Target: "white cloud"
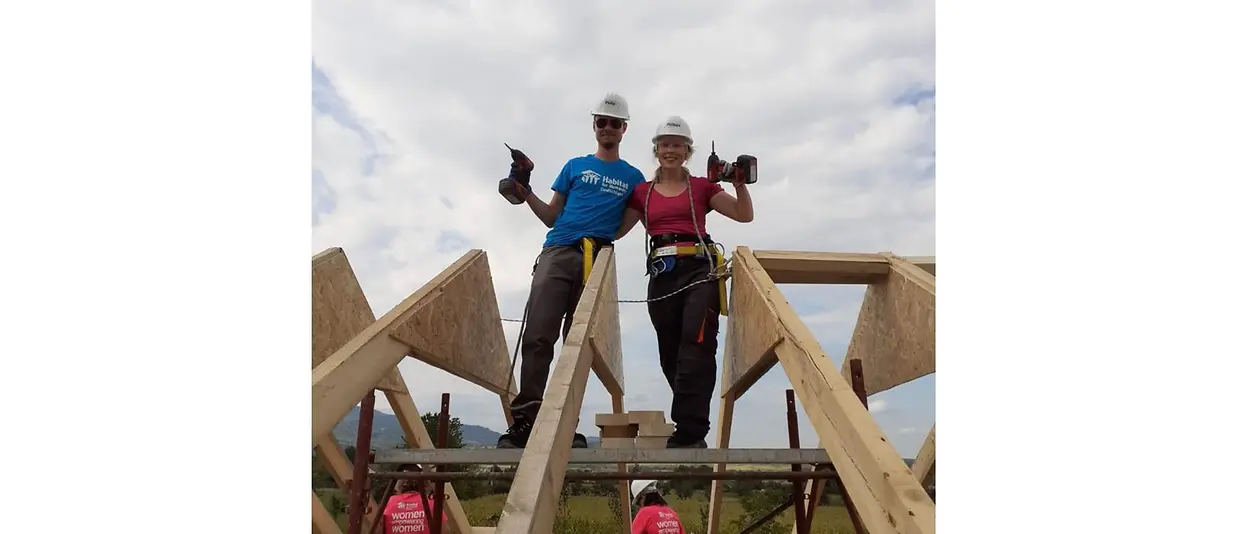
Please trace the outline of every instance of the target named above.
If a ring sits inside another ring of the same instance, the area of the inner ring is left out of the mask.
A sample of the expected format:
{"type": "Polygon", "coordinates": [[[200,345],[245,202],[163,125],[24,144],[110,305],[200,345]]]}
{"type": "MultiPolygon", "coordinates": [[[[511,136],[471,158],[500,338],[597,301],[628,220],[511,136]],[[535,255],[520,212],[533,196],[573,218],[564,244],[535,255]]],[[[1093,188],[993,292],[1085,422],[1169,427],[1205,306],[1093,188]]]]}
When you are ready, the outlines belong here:
{"type": "MultiPolygon", "coordinates": [[[[618,4],[531,2],[315,2],[313,21],[314,108],[313,167],[323,177],[314,188],[313,253],[332,246],[344,247],[377,314],[381,315],[459,257],[468,247],[487,250],[503,317],[520,317],[533,263],[546,230],[525,207],[508,205],[495,191],[510,162],[503,142],[526,151],[537,163],[533,184],[546,199],[555,173],[568,158],[594,151],[588,109],[607,91],[621,92],[629,101],[633,116],[621,155],[648,174],[654,169],[648,139],[661,118],[677,113],[690,122],[699,147],[690,168],[701,175],[712,139],[725,160],[744,152],[759,156],[760,180],[751,190],[756,203],[756,222],[744,226],[713,215],[709,233],[727,246],[934,255],[934,110],[930,99],[905,100],[934,91],[933,4],[908,0],[791,3],[781,10],[758,1],[661,3],[649,0],[618,4]]],[[[621,304],[629,408],[667,409],[671,398],[657,365],[653,332],[643,304],[621,304]]],[[[783,290],[838,365],[858,311],[862,289],[792,286],[783,290]]],[[[463,420],[501,429],[503,420],[496,396],[413,360],[400,367],[423,410],[435,410],[441,391],[452,391],[452,407],[463,420]]],[[[734,446],[783,446],[783,433],[739,430],[783,411],[770,388],[785,389],[782,370],[745,398],[766,395],[766,410],[744,401],[737,407],[734,446]]],[[[641,229],[618,243],[620,299],[644,297],[641,229]]],[[[592,413],[610,408],[604,390],[592,380],[585,398],[581,432],[592,433],[592,413]]],[[[914,401],[891,399],[890,411],[905,412],[914,401]]],[[[519,325],[504,323],[511,344],[519,325]]],[[[803,414],[804,436],[815,436],[803,414]]],[[[711,419],[718,419],[718,399],[714,400],[711,419]]]]}

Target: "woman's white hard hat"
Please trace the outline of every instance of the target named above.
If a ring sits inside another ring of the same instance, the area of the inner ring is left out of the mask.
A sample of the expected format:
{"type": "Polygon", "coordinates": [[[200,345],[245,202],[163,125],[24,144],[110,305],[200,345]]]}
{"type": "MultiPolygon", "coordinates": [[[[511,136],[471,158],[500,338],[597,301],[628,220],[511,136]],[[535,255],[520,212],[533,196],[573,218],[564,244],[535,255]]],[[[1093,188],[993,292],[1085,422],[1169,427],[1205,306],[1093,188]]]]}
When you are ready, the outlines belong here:
{"type": "Polygon", "coordinates": [[[684,138],[691,146],[694,141],[692,136],[691,129],[686,121],[682,118],[678,116],[670,116],[660,123],[655,132],[652,142],[657,143],[659,139],[664,136],[678,136],[684,138]]]}

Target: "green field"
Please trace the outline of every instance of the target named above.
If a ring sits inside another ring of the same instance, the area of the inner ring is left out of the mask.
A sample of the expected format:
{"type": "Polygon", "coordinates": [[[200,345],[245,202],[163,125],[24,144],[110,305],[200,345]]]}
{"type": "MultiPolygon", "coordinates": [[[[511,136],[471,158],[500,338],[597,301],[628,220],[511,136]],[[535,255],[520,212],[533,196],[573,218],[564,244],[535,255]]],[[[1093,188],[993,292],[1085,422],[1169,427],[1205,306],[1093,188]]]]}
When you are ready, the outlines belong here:
{"type": "MultiPolygon", "coordinates": [[[[583,519],[604,525],[618,517],[618,511],[612,510],[607,497],[578,495],[568,497],[565,515],[569,518],[583,519]]],[[[812,528],[812,534],[853,534],[853,528],[844,506],[819,506],[812,528]]],[[[474,526],[491,526],[495,524],[507,495],[500,494],[475,499],[464,503],[466,513],[474,526]]],[[[670,494],[664,497],[681,518],[687,529],[701,528],[700,514],[707,509],[707,498],[702,492],[698,492],[690,499],[680,499],[670,494]]],[[[723,499],[724,508],[721,517],[721,531],[729,532],[725,527],[741,516],[743,509],[735,496],[725,495],[723,499]]],[[[793,510],[789,508],[771,523],[792,526],[793,510]]],[[[690,534],[705,534],[698,530],[690,530],[690,534]]],[[[563,534],[590,534],[585,531],[563,534]]],[[[611,530],[612,534],[619,531],[611,530]]]]}
{"type": "MultiPolygon", "coordinates": [[[[599,532],[618,534],[618,511],[611,509],[609,498],[598,496],[575,495],[567,497],[567,505],[560,510],[562,531],[557,529],[556,534],[595,534],[599,532]]],[[[707,508],[707,497],[701,492],[696,492],[690,499],[680,499],[670,494],[666,496],[669,504],[680,516],[690,534],[704,534],[701,515],[707,508]]],[[[492,526],[496,524],[506,498],[503,493],[464,501],[465,512],[473,526],[492,526]]],[[[853,534],[853,529],[845,508],[840,505],[825,505],[818,508],[811,534],[853,534]]],[[[734,520],[740,519],[744,510],[736,496],[724,495],[724,509],[721,519],[721,533],[736,532],[740,530],[731,528],[734,520]]],[[[790,533],[794,514],[791,508],[771,522],[774,526],[770,530],[766,528],[755,531],[760,533],[777,532],[790,533]]],[[[342,494],[337,490],[318,490],[324,502],[328,502],[331,495],[338,497],[342,494]]],[[[345,533],[347,520],[345,510],[335,516],[345,533]]]]}

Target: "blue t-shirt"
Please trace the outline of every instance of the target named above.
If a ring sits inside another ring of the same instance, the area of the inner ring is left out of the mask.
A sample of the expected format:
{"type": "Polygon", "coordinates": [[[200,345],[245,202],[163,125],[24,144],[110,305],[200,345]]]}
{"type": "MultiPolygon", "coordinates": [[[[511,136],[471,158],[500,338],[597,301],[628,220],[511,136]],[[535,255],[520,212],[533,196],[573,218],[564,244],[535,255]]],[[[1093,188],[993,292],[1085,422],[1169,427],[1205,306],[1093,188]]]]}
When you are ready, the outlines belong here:
{"type": "Polygon", "coordinates": [[[606,162],[591,154],[572,159],[567,162],[552,185],[552,190],[562,194],[566,197],[565,206],[548,233],[544,246],[573,245],[583,237],[595,237],[612,241],[620,226],[628,198],[636,185],[645,182],[645,178],[639,170],[623,159],[612,162],[606,162]]]}

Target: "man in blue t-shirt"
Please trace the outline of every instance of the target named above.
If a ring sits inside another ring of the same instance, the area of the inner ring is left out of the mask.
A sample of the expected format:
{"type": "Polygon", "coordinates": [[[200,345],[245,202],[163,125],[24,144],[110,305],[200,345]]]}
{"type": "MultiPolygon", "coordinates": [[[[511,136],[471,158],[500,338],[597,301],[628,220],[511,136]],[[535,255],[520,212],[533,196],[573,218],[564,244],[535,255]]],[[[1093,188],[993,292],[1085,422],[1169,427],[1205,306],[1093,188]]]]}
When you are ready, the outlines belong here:
{"type": "MultiPolygon", "coordinates": [[[[517,189],[533,212],[550,229],[534,268],[526,320],[523,331],[520,350],[522,359],[518,394],[510,406],[514,423],[498,441],[498,448],[524,448],[538,414],[562,322],[562,335],[566,338],[583,286],[583,266],[582,237],[594,240],[594,255],[603,246],[610,246],[621,224],[627,200],[634,186],[646,180],[640,171],[619,157],[619,145],[626,130],[629,117],[627,102],[618,94],[607,94],[591,112],[598,147],[596,153],[571,159],[564,166],[552,185],[553,197],[548,205],[518,180],[517,189]]],[[[586,438],[577,432],[573,440],[573,448],[587,448],[586,438]]]]}

